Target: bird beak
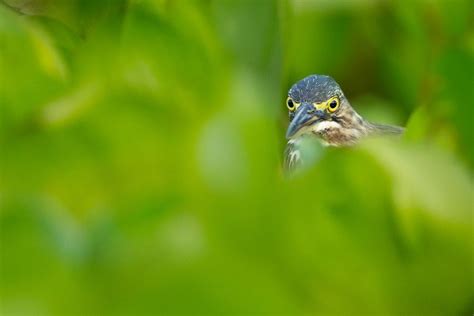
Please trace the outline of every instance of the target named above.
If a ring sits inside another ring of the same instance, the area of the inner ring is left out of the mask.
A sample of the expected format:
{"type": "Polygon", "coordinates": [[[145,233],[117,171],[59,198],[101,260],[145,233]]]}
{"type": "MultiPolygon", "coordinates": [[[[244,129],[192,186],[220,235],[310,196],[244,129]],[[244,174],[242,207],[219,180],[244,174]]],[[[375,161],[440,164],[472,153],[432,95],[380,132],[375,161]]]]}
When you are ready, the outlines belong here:
{"type": "Polygon", "coordinates": [[[316,110],[312,104],[308,103],[302,103],[297,109],[294,117],[289,126],[287,130],[286,137],[288,139],[292,138],[298,131],[305,126],[307,126],[317,121],[323,117],[324,113],[320,110],[316,110]]]}

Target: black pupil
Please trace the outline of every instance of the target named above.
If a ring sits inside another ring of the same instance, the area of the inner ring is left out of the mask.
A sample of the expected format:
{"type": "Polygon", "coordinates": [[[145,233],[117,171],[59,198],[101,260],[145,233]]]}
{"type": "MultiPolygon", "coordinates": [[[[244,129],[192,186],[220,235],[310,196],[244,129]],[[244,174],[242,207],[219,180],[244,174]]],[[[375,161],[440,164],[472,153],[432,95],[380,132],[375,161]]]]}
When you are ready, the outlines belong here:
{"type": "Polygon", "coordinates": [[[294,106],[294,104],[292,100],[290,98],[287,102],[289,108],[292,109],[294,106]]]}
{"type": "Polygon", "coordinates": [[[337,102],[338,101],[334,100],[330,103],[330,107],[334,109],[335,107],[336,109],[337,103],[337,102]]]}

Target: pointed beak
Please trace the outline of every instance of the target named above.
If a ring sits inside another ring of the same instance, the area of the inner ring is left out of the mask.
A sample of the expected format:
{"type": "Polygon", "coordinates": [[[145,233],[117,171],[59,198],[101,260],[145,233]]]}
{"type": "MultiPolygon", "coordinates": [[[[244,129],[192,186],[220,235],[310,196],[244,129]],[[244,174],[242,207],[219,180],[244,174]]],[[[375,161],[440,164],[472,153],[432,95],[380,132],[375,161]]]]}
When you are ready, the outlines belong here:
{"type": "Polygon", "coordinates": [[[323,118],[324,114],[321,110],[316,110],[312,104],[308,103],[302,103],[298,108],[292,121],[291,121],[286,133],[286,138],[289,139],[295,135],[302,127],[309,125],[323,118]]]}

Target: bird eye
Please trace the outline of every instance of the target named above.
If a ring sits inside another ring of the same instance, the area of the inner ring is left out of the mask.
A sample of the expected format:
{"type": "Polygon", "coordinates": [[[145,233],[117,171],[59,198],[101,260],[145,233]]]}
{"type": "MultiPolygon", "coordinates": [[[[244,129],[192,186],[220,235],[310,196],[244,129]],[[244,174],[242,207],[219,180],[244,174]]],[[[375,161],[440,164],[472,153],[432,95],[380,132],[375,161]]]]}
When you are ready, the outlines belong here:
{"type": "Polygon", "coordinates": [[[340,102],[338,98],[336,97],[329,101],[328,106],[328,111],[330,112],[334,112],[338,109],[340,102]]]}
{"type": "Polygon", "coordinates": [[[287,106],[290,111],[294,111],[296,107],[296,105],[294,101],[289,97],[287,99],[287,106]]]}

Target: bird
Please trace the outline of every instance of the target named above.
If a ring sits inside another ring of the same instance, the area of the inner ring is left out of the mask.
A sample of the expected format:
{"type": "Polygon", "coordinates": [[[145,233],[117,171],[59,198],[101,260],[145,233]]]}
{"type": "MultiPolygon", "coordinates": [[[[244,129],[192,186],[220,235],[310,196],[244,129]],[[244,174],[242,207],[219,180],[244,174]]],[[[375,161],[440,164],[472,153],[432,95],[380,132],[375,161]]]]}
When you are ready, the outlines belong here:
{"type": "Polygon", "coordinates": [[[290,88],[286,102],[289,118],[289,123],[286,133],[287,143],[284,155],[284,169],[290,173],[298,169],[304,162],[301,150],[301,144],[305,138],[315,138],[324,146],[343,147],[356,145],[363,138],[373,135],[400,135],[404,132],[404,128],[397,126],[373,123],[366,120],[354,110],[338,83],[331,76],[315,74],[308,76],[297,82],[290,88]]]}

